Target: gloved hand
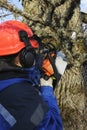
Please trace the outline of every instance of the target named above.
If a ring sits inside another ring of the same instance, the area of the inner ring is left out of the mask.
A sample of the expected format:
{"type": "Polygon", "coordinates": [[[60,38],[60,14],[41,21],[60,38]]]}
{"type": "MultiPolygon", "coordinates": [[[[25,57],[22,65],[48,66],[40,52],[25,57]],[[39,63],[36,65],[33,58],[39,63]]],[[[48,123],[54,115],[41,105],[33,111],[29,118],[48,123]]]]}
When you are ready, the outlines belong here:
{"type": "Polygon", "coordinates": [[[46,80],[43,78],[40,79],[40,86],[48,86],[53,87],[52,83],[53,81],[51,77],[47,80],[46,80]]]}
{"type": "Polygon", "coordinates": [[[55,64],[58,72],[60,75],[64,75],[63,74],[66,68],[67,64],[67,62],[63,60],[63,58],[59,56],[57,56],[55,60],[55,64]]]}

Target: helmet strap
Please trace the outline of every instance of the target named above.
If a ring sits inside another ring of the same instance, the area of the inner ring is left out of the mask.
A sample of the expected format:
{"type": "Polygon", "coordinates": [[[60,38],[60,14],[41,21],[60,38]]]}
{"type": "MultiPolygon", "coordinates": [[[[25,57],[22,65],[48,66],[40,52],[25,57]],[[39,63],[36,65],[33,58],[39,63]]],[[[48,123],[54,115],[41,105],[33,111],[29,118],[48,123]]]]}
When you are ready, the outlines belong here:
{"type": "Polygon", "coordinates": [[[21,30],[18,32],[20,40],[25,43],[26,47],[21,50],[20,55],[20,61],[21,65],[25,68],[29,68],[33,66],[35,59],[35,55],[33,54],[35,54],[34,50],[31,45],[29,41],[29,38],[27,32],[23,30],[21,30]]]}

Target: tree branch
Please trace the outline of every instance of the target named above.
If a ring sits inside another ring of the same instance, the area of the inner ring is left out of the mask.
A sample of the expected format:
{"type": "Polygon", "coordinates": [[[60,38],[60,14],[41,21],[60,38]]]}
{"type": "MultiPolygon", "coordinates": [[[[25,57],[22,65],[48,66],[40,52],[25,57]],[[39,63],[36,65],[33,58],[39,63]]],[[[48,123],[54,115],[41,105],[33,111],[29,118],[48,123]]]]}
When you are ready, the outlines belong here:
{"type": "Polygon", "coordinates": [[[23,16],[24,15],[22,11],[10,4],[8,4],[8,3],[1,0],[0,1],[0,7],[1,7],[8,10],[9,11],[15,14],[20,14],[18,15],[23,16]]]}
{"type": "MultiPolygon", "coordinates": [[[[0,0],[0,7],[4,8],[15,14],[17,14],[27,19],[29,19],[29,16],[19,9],[10,4],[7,3],[6,0],[0,0]]],[[[81,12],[82,22],[87,23],[87,13],[81,12]]]]}
{"type": "Polygon", "coordinates": [[[20,16],[24,17],[25,19],[33,21],[38,23],[38,22],[42,24],[44,24],[42,22],[38,20],[34,20],[30,18],[28,14],[26,14],[21,10],[17,8],[10,4],[8,4],[8,3],[1,0],[0,1],[0,7],[1,7],[8,10],[8,11],[12,12],[12,13],[17,15],[18,14],[20,16]]]}
{"type": "Polygon", "coordinates": [[[86,23],[87,25],[87,13],[81,12],[82,22],[86,23]]]}
{"type": "Polygon", "coordinates": [[[0,18],[5,17],[13,14],[11,13],[12,14],[8,14],[0,15],[0,18]]]}

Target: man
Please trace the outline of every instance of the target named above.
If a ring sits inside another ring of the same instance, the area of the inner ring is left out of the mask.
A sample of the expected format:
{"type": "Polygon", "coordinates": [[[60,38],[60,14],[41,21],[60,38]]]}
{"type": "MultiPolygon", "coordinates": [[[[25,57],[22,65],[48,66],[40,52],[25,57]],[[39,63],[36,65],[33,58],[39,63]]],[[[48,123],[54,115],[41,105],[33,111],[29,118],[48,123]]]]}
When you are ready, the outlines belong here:
{"type": "Polygon", "coordinates": [[[0,130],[62,130],[63,128],[60,113],[56,99],[53,92],[52,77],[47,80],[44,80],[46,79],[40,77],[40,72],[37,67],[36,64],[37,60],[36,59],[37,55],[36,50],[38,49],[39,45],[37,41],[33,38],[33,33],[31,29],[28,26],[21,22],[14,20],[10,20],[0,24],[0,130]]]}

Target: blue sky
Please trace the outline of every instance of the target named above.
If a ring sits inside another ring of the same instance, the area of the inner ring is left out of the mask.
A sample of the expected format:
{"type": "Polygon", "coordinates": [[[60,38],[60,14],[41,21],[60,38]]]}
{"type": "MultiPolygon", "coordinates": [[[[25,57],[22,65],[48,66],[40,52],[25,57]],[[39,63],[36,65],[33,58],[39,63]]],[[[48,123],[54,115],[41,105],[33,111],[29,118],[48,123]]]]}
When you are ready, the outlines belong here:
{"type": "Polygon", "coordinates": [[[21,1],[23,0],[20,0],[20,3],[19,0],[6,0],[13,4],[17,6],[15,7],[19,7],[17,8],[22,9],[21,1]]]}
{"type": "Polygon", "coordinates": [[[80,4],[81,11],[82,11],[87,13],[87,0],[81,0],[81,6],[80,4]]]}

